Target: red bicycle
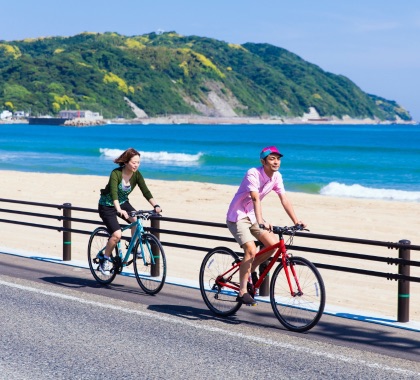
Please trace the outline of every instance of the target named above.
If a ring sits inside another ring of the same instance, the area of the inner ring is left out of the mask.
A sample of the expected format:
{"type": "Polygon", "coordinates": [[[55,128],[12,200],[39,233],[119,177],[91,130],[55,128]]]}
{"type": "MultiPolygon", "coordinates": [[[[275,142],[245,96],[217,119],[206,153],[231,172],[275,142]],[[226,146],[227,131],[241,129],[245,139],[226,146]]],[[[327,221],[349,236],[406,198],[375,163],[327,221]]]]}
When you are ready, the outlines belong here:
{"type": "MultiPolygon", "coordinates": [[[[255,284],[250,280],[248,284],[248,290],[252,296],[256,294],[264,280],[276,262],[280,262],[271,276],[270,289],[270,302],[275,315],[283,326],[292,331],[303,332],[313,328],[321,318],[325,305],[326,296],[324,283],[320,274],[315,265],[305,258],[294,256],[287,252],[286,244],[283,235],[290,235],[287,245],[291,246],[296,232],[305,229],[301,226],[283,227],[273,227],[273,232],[279,235],[279,242],[271,246],[262,248],[256,255],[256,257],[276,248],[275,254],[270,258],[266,267],[255,284]]],[[[226,247],[217,247],[208,252],[201,265],[199,278],[201,294],[205,303],[212,312],[220,316],[230,316],[237,312],[243,304],[236,300],[239,292],[239,268],[242,262],[238,254],[226,247]]]]}

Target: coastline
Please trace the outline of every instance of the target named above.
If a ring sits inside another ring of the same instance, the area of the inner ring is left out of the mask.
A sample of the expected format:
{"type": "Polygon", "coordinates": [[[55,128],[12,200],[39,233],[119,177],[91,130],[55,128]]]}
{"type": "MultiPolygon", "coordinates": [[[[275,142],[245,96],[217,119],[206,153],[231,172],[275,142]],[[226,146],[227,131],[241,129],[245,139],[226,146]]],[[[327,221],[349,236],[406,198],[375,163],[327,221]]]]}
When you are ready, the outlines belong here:
{"type": "Polygon", "coordinates": [[[199,124],[214,125],[248,125],[256,125],[260,124],[265,125],[269,124],[274,125],[282,124],[287,125],[396,125],[418,125],[418,121],[405,121],[401,120],[389,121],[382,121],[378,119],[369,119],[371,118],[358,119],[347,117],[340,118],[333,116],[328,118],[316,117],[265,117],[211,117],[195,115],[170,115],[163,117],[155,117],[128,119],[111,119],[107,122],[118,124],[182,124],[195,125],[199,124]]]}
{"type": "MultiPolygon", "coordinates": [[[[333,116],[329,118],[285,117],[214,117],[195,115],[167,115],[169,116],[150,117],[127,119],[122,118],[112,119],[97,119],[75,118],[65,122],[65,126],[74,126],[79,127],[100,125],[107,124],[125,124],[129,125],[138,124],[146,125],[161,124],[209,125],[283,125],[378,125],[419,125],[419,122],[413,120],[409,121],[400,120],[390,121],[382,121],[378,119],[372,119],[368,118],[360,119],[345,117],[341,119],[333,116]]],[[[28,120],[24,119],[19,119],[15,120],[0,120],[0,124],[28,124],[28,120]]]]}
{"type": "MultiPolygon", "coordinates": [[[[420,203],[344,198],[288,192],[298,216],[307,223],[311,233],[372,240],[397,242],[403,239],[410,239],[412,244],[419,245],[420,216],[420,203]]],[[[107,176],[35,173],[30,172],[0,171],[0,175],[5,179],[0,186],[2,198],[51,204],[71,203],[75,207],[96,209],[100,190],[109,181],[107,176]]],[[[164,216],[169,217],[219,223],[224,223],[227,207],[236,190],[237,186],[194,182],[152,180],[146,178],[146,182],[155,199],[162,207],[164,216]]],[[[321,270],[327,289],[327,304],[362,310],[368,312],[396,317],[397,307],[397,283],[384,279],[340,272],[321,270]]],[[[52,257],[62,257],[62,235],[56,231],[2,223],[2,233],[0,237],[0,247],[32,252],[52,257]]],[[[168,260],[168,275],[197,281],[199,269],[204,252],[182,250],[168,247],[166,251],[168,260]]],[[[348,252],[353,252],[391,257],[398,257],[398,252],[379,247],[361,246],[316,239],[295,238],[296,245],[348,252]]],[[[395,266],[341,257],[295,252],[315,262],[354,267],[385,272],[396,272],[395,266]]],[[[278,225],[290,224],[290,220],[283,210],[278,199],[274,194],[269,194],[262,204],[266,220],[278,225]]],[[[227,230],[162,222],[162,228],[204,234],[231,237],[227,230]]],[[[86,260],[86,251],[89,235],[72,234],[72,260],[86,260]]],[[[420,284],[411,283],[410,319],[420,321],[420,284]]],[[[214,246],[215,242],[168,235],[163,235],[161,240],[208,247],[214,246]]],[[[137,208],[147,209],[149,205],[136,189],[130,197],[130,202],[137,208]]],[[[54,221],[24,216],[23,221],[49,225],[53,225],[54,221]]],[[[73,218],[100,220],[98,216],[74,211],[73,218]]],[[[28,211],[28,206],[4,203],[2,207],[28,211]]],[[[73,227],[91,231],[97,226],[80,225],[73,227]]],[[[20,216],[4,213],[2,218],[14,220],[20,216]]],[[[60,215],[61,211],[49,209],[41,212],[60,215]]],[[[412,268],[412,276],[420,276],[420,268],[412,268]]],[[[241,250],[235,243],[229,246],[236,251],[241,250]]],[[[413,260],[418,259],[412,254],[413,260]]]]}

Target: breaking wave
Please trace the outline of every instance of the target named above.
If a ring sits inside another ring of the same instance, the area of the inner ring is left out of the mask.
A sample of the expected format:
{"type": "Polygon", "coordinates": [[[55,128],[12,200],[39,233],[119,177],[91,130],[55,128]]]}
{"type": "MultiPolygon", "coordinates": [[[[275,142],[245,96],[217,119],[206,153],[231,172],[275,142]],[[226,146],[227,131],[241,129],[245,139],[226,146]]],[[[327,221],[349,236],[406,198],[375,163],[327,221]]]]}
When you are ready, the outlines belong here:
{"type": "MultiPolygon", "coordinates": [[[[164,151],[157,152],[153,152],[139,151],[140,154],[143,161],[154,161],[166,163],[178,166],[183,166],[181,165],[189,166],[198,165],[201,157],[204,155],[200,152],[196,154],[175,153],[171,153],[164,151]]],[[[104,148],[100,148],[101,155],[107,159],[115,159],[125,151],[125,150],[104,148]]]]}
{"type": "Polygon", "coordinates": [[[414,191],[408,191],[392,189],[375,188],[365,187],[358,184],[347,185],[336,182],[332,182],[320,189],[320,194],[330,196],[344,197],[377,199],[401,201],[420,202],[420,192],[414,191]]]}

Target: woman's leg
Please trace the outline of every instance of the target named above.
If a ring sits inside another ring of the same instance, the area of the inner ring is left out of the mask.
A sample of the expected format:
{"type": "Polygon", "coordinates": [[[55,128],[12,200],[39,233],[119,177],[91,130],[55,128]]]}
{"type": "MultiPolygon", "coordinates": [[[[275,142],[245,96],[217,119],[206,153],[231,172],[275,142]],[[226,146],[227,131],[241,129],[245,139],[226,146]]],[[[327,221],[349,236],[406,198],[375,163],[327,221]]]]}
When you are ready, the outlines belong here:
{"type": "Polygon", "coordinates": [[[106,247],[104,255],[108,258],[110,257],[112,252],[119,241],[120,241],[122,233],[120,228],[119,230],[115,231],[114,232],[109,239],[106,247]]]}

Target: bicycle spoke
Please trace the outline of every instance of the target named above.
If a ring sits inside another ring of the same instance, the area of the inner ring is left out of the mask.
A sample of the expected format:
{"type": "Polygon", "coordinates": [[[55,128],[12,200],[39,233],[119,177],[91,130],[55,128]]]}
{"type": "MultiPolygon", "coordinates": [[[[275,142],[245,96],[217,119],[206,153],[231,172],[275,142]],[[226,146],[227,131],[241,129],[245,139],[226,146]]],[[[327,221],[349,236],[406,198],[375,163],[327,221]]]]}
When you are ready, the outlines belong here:
{"type": "Polygon", "coordinates": [[[109,274],[105,274],[100,271],[99,268],[100,263],[103,261],[103,253],[109,238],[109,234],[106,228],[102,227],[99,227],[91,234],[88,245],[88,261],[91,272],[96,281],[101,284],[104,285],[110,284],[114,279],[117,273],[112,268],[109,274]]]}
{"type": "Polygon", "coordinates": [[[233,314],[241,307],[241,303],[236,300],[239,288],[239,273],[238,269],[226,276],[225,281],[228,285],[233,287],[234,289],[216,283],[216,279],[231,268],[238,258],[237,254],[226,248],[216,248],[207,254],[202,263],[200,270],[200,290],[204,301],[211,311],[218,315],[224,316],[228,316],[233,314]]]}
{"type": "Polygon", "coordinates": [[[166,257],[162,246],[158,239],[153,234],[147,233],[141,236],[141,245],[139,245],[138,241],[134,249],[134,260],[133,262],[135,275],[139,285],[147,294],[156,294],[161,290],[164,284],[166,276],[166,257]]]}

